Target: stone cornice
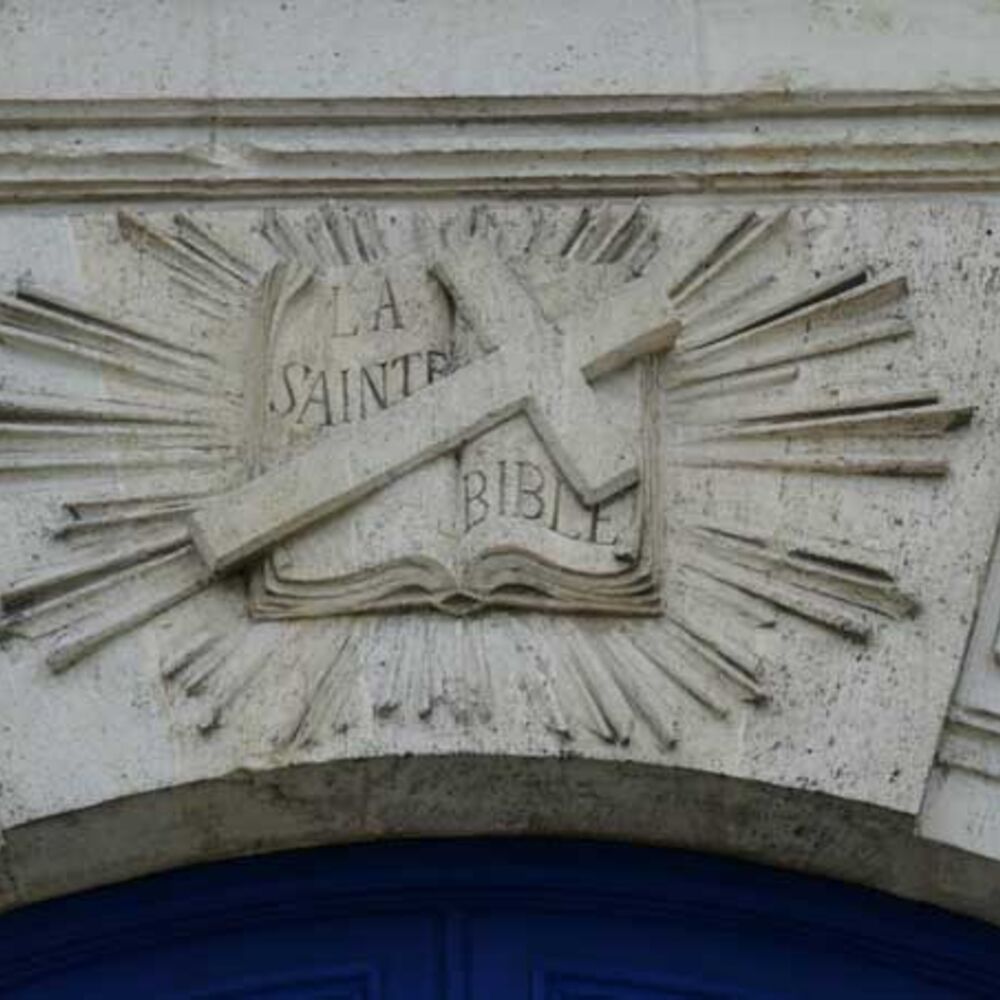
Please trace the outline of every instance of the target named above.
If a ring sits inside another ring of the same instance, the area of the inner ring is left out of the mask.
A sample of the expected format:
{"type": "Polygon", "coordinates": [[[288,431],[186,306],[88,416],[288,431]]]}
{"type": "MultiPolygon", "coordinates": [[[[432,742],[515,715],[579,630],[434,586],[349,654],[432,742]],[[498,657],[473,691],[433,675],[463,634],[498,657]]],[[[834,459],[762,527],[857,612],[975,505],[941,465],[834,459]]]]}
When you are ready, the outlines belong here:
{"type": "Polygon", "coordinates": [[[629,97],[281,100],[0,101],[0,203],[244,198],[263,197],[531,194],[542,195],[669,193],[783,194],[996,191],[1000,186],[1000,91],[946,93],[894,92],[629,97]]]}

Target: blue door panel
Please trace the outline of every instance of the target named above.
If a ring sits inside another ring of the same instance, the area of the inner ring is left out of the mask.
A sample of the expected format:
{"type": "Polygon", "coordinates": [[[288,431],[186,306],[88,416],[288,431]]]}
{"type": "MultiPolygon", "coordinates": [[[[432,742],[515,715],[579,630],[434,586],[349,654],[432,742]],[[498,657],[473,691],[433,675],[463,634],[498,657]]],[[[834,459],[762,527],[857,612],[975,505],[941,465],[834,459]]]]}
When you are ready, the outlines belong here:
{"type": "Polygon", "coordinates": [[[370,914],[345,914],[335,919],[266,921],[263,925],[221,930],[172,928],[158,941],[152,940],[139,947],[124,946],[119,952],[87,967],[86,974],[72,964],[10,994],[26,998],[80,997],[80,978],[86,978],[88,994],[102,998],[169,997],[228,998],[237,997],[284,998],[349,998],[353,1000],[391,1000],[396,997],[411,997],[415,1000],[439,1000],[443,993],[440,958],[442,921],[432,914],[381,912],[370,914]]]}
{"type": "Polygon", "coordinates": [[[242,982],[237,978],[224,989],[194,992],[190,995],[198,1000],[288,1000],[292,998],[310,1000],[379,1000],[381,993],[378,970],[373,967],[334,966],[326,970],[322,975],[315,977],[283,976],[270,979],[266,977],[249,979],[242,982]]]}
{"type": "Polygon", "coordinates": [[[627,969],[616,970],[607,966],[596,966],[588,969],[583,963],[563,968],[554,967],[537,969],[534,977],[531,1000],[738,1000],[743,997],[766,998],[766,993],[747,993],[717,986],[713,987],[702,981],[694,982],[675,976],[650,976],[627,969]]]}
{"type": "MultiPolygon", "coordinates": [[[[809,997],[815,1000],[842,1000],[864,982],[870,996],[944,998],[955,997],[955,980],[945,968],[941,983],[889,955],[872,955],[849,934],[822,936],[780,919],[762,921],[759,927],[743,921],[727,923],[724,914],[701,914],[688,911],[659,914],[624,904],[617,914],[607,904],[595,913],[509,911],[471,914],[469,924],[472,997],[527,997],[540,1000],[563,996],[607,1000],[649,1000],[677,996],[739,997],[809,997]],[[550,992],[538,992],[539,981],[546,983],[550,992]]],[[[1000,997],[1000,980],[993,995],[1000,997]]]]}
{"type": "Polygon", "coordinates": [[[384,844],[300,852],[187,869],[29,907],[0,918],[0,994],[3,998],[189,1000],[308,998],[335,1000],[785,1000],[789,998],[906,998],[1000,998],[1000,933],[993,927],[853,887],[715,858],[629,846],[524,840],[384,844]]]}

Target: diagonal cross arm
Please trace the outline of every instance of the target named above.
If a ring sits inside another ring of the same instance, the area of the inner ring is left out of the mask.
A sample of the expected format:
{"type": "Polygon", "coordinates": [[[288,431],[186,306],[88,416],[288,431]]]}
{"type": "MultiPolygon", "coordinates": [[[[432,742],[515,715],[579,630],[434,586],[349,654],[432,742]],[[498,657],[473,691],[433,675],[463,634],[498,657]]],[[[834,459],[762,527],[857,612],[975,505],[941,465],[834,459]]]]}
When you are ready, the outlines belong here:
{"type": "Polygon", "coordinates": [[[519,412],[527,413],[559,466],[586,503],[599,502],[633,482],[638,474],[633,445],[627,434],[604,421],[589,381],[615,370],[638,357],[670,348],[679,329],[663,290],[637,280],[589,314],[554,324],[546,320],[533,296],[493,250],[484,245],[440,256],[431,269],[494,349],[420,393],[407,398],[358,425],[334,427],[309,450],[236,489],[202,505],[191,517],[192,537],[210,570],[220,572],[262,551],[317,520],[344,509],[429,460],[454,449],[519,412]]]}
{"type": "Polygon", "coordinates": [[[667,304],[665,289],[659,295],[645,282],[636,282],[585,314],[570,315],[555,322],[547,320],[534,297],[517,276],[487,245],[477,245],[460,255],[454,254],[441,258],[430,268],[486,342],[501,346],[502,360],[490,358],[497,375],[522,387],[527,415],[558,466],[585,505],[601,502],[636,481],[635,428],[623,428],[612,422],[590,384],[592,380],[623,367],[641,355],[663,351],[671,345],[679,328],[667,304]]]}

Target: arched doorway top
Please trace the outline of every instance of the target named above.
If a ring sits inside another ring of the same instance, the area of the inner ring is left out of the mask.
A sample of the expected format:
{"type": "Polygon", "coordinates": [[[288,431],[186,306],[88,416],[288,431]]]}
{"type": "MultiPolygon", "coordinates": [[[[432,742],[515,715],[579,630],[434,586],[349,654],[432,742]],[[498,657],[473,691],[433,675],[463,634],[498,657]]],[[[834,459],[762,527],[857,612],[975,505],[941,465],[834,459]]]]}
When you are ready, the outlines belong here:
{"type": "Polygon", "coordinates": [[[543,998],[589,996],[649,1000],[670,997],[904,995],[911,997],[993,996],[1000,967],[1000,930],[854,887],[703,855],[621,845],[543,840],[446,840],[320,849],[191,868],[28,908],[5,918],[0,943],[0,968],[10,996],[145,996],[421,998],[543,998]]]}
{"type": "Polygon", "coordinates": [[[637,843],[714,853],[866,886],[996,922],[1000,892],[993,862],[917,837],[910,816],[819,795],[677,769],[590,760],[447,755],[339,761],[258,772],[248,770],[205,781],[126,798],[21,826],[9,832],[5,844],[8,908],[190,864],[306,847],[399,839],[491,836],[576,838],[637,843]]]}

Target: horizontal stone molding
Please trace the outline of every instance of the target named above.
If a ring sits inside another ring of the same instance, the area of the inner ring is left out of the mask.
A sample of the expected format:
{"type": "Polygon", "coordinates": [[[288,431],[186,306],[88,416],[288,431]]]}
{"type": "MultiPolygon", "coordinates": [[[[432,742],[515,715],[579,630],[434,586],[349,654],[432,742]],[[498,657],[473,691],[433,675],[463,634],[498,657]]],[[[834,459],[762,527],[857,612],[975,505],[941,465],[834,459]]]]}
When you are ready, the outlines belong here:
{"type": "Polygon", "coordinates": [[[986,192],[1000,189],[1000,91],[948,93],[893,92],[671,96],[407,99],[0,101],[0,203],[323,196],[543,195],[670,193],[782,194],[833,192],[986,192]]]}

